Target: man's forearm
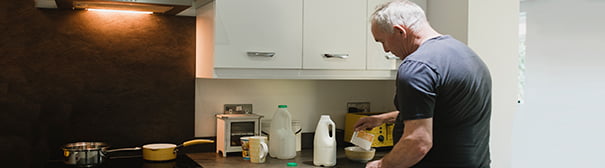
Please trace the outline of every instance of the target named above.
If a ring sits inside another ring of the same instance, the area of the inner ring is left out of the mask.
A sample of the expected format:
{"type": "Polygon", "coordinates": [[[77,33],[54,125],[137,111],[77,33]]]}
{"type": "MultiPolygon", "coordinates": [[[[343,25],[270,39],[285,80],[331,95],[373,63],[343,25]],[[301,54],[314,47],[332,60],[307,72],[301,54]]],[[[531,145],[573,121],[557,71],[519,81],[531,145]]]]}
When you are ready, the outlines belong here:
{"type": "Polygon", "coordinates": [[[377,117],[381,118],[382,119],[384,123],[394,123],[397,116],[398,116],[399,112],[400,111],[394,111],[390,112],[377,115],[377,117]]]}
{"type": "Polygon", "coordinates": [[[382,162],[382,168],[408,168],[419,162],[425,155],[423,152],[419,152],[418,148],[418,143],[409,141],[401,140],[388,154],[383,157],[382,162]]]}
{"type": "Polygon", "coordinates": [[[398,167],[404,168],[410,167],[419,162],[428,152],[432,147],[432,118],[428,119],[411,120],[405,122],[406,126],[404,129],[404,134],[402,138],[396,143],[391,152],[386,155],[382,160],[382,168],[393,168],[398,167]]]}

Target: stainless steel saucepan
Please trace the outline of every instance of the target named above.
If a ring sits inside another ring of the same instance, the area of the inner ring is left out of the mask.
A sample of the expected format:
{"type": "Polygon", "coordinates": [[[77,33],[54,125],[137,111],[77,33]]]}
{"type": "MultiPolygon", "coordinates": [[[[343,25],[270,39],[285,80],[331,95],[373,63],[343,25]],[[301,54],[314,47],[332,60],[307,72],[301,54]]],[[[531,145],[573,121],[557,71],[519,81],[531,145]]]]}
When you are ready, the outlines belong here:
{"type": "Polygon", "coordinates": [[[64,145],[63,149],[65,160],[65,164],[72,165],[79,167],[91,167],[99,165],[107,158],[107,154],[112,152],[123,151],[141,150],[140,147],[129,148],[125,148],[113,149],[109,150],[109,144],[102,142],[74,142],[76,143],[71,143],[64,145]]]}

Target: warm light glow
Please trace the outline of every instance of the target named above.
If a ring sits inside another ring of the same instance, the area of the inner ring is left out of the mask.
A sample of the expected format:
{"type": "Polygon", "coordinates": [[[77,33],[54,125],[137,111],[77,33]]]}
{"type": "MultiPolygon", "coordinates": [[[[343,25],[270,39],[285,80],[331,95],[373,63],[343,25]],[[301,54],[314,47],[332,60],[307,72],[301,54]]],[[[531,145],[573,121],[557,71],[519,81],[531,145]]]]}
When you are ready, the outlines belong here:
{"type": "Polygon", "coordinates": [[[108,12],[112,12],[129,13],[146,14],[153,14],[153,12],[145,11],[134,11],[122,10],[118,10],[102,9],[87,9],[85,10],[92,11],[108,12]]]}

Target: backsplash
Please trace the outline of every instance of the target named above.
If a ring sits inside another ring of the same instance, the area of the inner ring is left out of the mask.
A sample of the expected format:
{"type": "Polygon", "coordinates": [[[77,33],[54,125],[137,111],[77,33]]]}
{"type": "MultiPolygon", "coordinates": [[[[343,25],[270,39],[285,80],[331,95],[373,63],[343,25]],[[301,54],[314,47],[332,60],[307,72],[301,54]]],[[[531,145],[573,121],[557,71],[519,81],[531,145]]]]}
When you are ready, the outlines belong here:
{"type": "Polygon", "coordinates": [[[283,104],[288,105],[288,109],[294,120],[300,120],[304,132],[314,132],[321,114],[330,114],[338,129],[344,129],[344,119],[347,112],[347,102],[371,102],[371,111],[378,112],[394,111],[393,100],[395,82],[388,80],[357,80],[353,81],[345,80],[289,80],[261,79],[256,80],[244,79],[200,79],[196,79],[195,137],[211,137],[216,136],[216,121],[215,114],[222,113],[224,104],[253,104],[254,113],[264,115],[264,119],[271,119],[273,114],[277,109],[277,105],[283,104]]]}
{"type": "Polygon", "coordinates": [[[98,13],[79,10],[40,9],[34,8],[34,0],[4,1],[0,2],[0,49],[0,142],[0,153],[11,155],[1,159],[30,165],[24,167],[38,167],[48,160],[60,160],[63,156],[61,146],[67,143],[77,141],[105,141],[115,147],[132,147],[157,142],[179,143],[194,137],[195,47],[195,17],[107,13],[98,13]]]}

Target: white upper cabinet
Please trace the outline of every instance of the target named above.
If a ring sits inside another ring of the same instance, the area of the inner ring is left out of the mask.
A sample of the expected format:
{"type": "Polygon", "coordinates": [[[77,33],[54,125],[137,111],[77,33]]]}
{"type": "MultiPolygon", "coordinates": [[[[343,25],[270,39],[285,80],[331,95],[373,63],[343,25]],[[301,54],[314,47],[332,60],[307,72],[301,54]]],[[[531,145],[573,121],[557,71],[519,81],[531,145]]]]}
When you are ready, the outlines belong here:
{"type": "Polygon", "coordinates": [[[367,0],[304,0],[303,57],[303,69],[365,69],[366,55],[367,14],[367,0]]]}
{"type": "Polygon", "coordinates": [[[215,31],[214,44],[215,42],[214,65],[215,68],[237,68],[300,69],[302,65],[302,33],[303,4],[301,0],[215,0],[216,14],[214,24],[215,31]]]}
{"type": "Polygon", "coordinates": [[[387,60],[380,44],[376,43],[370,33],[368,17],[377,4],[385,0],[333,0],[214,0],[200,6],[196,10],[196,77],[203,78],[244,79],[311,79],[374,80],[394,79],[396,74],[395,67],[395,61],[387,60]]]}

